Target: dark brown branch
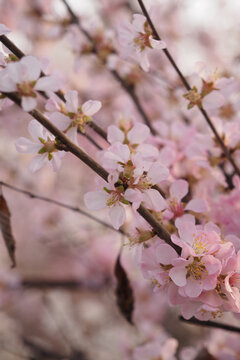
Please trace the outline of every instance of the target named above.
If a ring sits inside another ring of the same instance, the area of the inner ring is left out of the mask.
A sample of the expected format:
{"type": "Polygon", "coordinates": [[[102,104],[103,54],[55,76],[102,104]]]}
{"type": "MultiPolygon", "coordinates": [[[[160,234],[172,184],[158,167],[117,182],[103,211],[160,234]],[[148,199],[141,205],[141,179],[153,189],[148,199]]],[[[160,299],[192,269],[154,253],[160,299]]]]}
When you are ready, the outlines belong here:
{"type": "Polygon", "coordinates": [[[21,286],[25,287],[23,288],[42,290],[46,290],[59,289],[63,288],[69,290],[86,290],[95,291],[99,292],[100,289],[102,289],[108,285],[109,285],[109,279],[108,279],[103,283],[98,284],[94,283],[83,283],[82,281],[72,280],[65,280],[45,279],[23,279],[21,282],[21,286]]]}
{"type": "Polygon", "coordinates": [[[200,326],[210,327],[212,328],[216,328],[228,331],[240,333],[240,328],[230,325],[220,323],[211,321],[201,321],[195,318],[194,317],[188,320],[185,319],[181,316],[179,316],[179,320],[183,322],[200,326]]]}
{"type": "MultiPolygon", "coordinates": [[[[74,143],[70,139],[48,120],[48,119],[36,109],[29,112],[30,116],[31,115],[59,140],[62,144],[66,145],[67,149],[73,154],[77,157],[107,182],[109,173],[100,165],[79,147],[74,143]]],[[[181,252],[181,248],[171,242],[171,236],[152,215],[145,207],[141,205],[138,211],[141,216],[152,226],[157,235],[161,237],[165,241],[176,250],[179,256],[181,252]]],[[[5,93],[3,94],[9,98],[19,106],[20,106],[20,100],[17,94],[13,93],[5,93]]]]}
{"type": "MultiPolygon", "coordinates": [[[[4,35],[1,35],[3,36],[0,36],[0,41],[16,56],[20,59],[26,55],[8,38],[4,35]]],[[[107,136],[106,132],[102,129],[96,124],[93,121],[88,124],[88,125],[105,140],[107,141],[107,136]]],[[[66,102],[64,95],[64,93],[60,90],[54,93],[64,102],[66,102]]],[[[100,150],[100,146],[88,135],[88,138],[93,144],[93,140],[95,144],[94,145],[98,147],[100,150]]],[[[41,91],[40,94],[46,98],[48,98],[48,97],[45,93],[41,91]]],[[[44,76],[46,76],[42,71],[41,73],[41,77],[44,76]]]]}
{"type": "MultiPolygon", "coordinates": [[[[240,176],[240,171],[234,160],[231,155],[228,149],[225,145],[223,141],[217,131],[214,125],[205,110],[199,106],[198,107],[199,109],[214,134],[226,157],[232,165],[236,173],[240,176]]],[[[162,50],[177,73],[183,84],[188,91],[191,90],[191,87],[179,68],[168,50],[169,49],[164,49],[162,50]]],[[[138,0],[138,2],[141,8],[144,15],[147,19],[148,22],[152,30],[154,38],[157,40],[161,40],[161,39],[156,29],[142,0],[138,0]]]]}

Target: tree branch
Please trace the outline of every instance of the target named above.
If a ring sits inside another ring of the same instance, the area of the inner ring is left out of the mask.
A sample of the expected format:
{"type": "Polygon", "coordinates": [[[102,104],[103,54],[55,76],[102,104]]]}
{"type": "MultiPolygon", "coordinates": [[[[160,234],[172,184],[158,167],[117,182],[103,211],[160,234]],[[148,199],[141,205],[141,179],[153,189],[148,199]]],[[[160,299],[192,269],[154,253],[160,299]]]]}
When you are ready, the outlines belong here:
{"type": "Polygon", "coordinates": [[[185,319],[181,316],[179,316],[179,320],[183,322],[200,326],[210,327],[212,328],[216,328],[228,331],[240,333],[240,328],[230,325],[220,323],[211,321],[201,321],[195,318],[194,317],[188,320],[185,319]]]}
{"type": "MultiPolygon", "coordinates": [[[[199,106],[198,107],[199,109],[214,134],[226,157],[232,165],[236,173],[240,176],[240,170],[236,164],[229,151],[217,131],[209,116],[205,110],[199,106]]],[[[169,49],[164,49],[162,50],[177,73],[183,84],[188,91],[191,90],[191,87],[179,68],[168,50],[169,49]]],[[[149,24],[152,30],[155,39],[157,40],[161,40],[161,38],[158,33],[155,27],[143,2],[143,0],[138,0],[138,2],[140,6],[145,17],[146,17],[149,24]]]]}
{"type": "MultiPolygon", "coordinates": [[[[89,167],[102,178],[107,182],[109,173],[100,165],[79,147],[74,143],[63,133],[55,126],[42,114],[37,110],[35,109],[29,112],[29,113],[50,132],[66,146],[68,150],[77,157],[89,167]]],[[[139,214],[152,226],[157,235],[163,239],[168,244],[174,248],[179,255],[181,254],[181,248],[173,243],[170,235],[153,216],[142,204],[138,210],[139,214]]],[[[17,94],[13,93],[5,93],[3,94],[9,98],[19,106],[20,106],[20,100],[17,94]]]]}

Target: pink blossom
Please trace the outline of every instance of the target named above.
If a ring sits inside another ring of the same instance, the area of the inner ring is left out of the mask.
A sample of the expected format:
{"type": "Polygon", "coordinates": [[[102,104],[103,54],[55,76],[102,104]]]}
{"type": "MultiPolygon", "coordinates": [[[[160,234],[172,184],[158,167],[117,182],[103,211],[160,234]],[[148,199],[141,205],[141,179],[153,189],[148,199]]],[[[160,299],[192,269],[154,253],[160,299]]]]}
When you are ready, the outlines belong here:
{"type": "Polygon", "coordinates": [[[59,81],[54,75],[40,77],[41,71],[41,64],[35,57],[31,56],[24,56],[20,61],[16,62],[9,63],[0,73],[0,91],[5,92],[17,92],[21,97],[21,104],[22,108],[26,111],[31,111],[36,107],[37,103],[36,97],[37,97],[36,91],[57,91],[60,85],[59,81]]]}
{"type": "Polygon", "coordinates": [[[62,112],[56,111],[52,113],[49,117],[52,122],[62,131],[68,134],[69,138],[74,142],[77,143],[77,131],[80,130],[83,134],[85,131],[85,125],[93,119],[91,117],[100,110],[101,106],[101,102],[97,101],[89,100],[81,106],[79,104],[77,91],[72,90],[67,92],[65,96],[66,102],[65,106],[58,103],[59,102],[52,97],[51,103],[49,100],[47,109],[58,109],[60,104],[62,112]]]}
{"type": "Polygon", "coordinates": [[[206,212],[207,210],[206,202],[202,199],[198,199],[196,198],[191,200],[185,205],[181,200],[187,195],[189,186],[187,181],[180,179],[181,180],[176,180],[170,187],[170,197],[168,200],[168,205],[167,209],[163,214],[166,219],[168,219],[180,217],[184,214],[184,211],[188,210],[193,211],[199,213],[206,212]]]}
{"type": "Polygon", "coordinates": [[[144,71],[149,71],[150,64],[149,63],[148,56],[149,50],[154,49],[162,49],[166,48],[165,42],[153,39],[152,32],[147,22],[146,18],[142,15],[138,14],[134,14],[132,23],[127,22],[123,22],[120,26],[118,31],[119,35],[119,42],[122,48],[122,56],[125,58],[130,56],[137,59],[141,66],[144,71]]]}
{"type": "Polygon", "coordinates": [[[123,204],[124,203],[129,203],[125,201],[123,196],[122,189],[116,188],[114,186],[108,185],[108,187],[103,188],[106,190],[102,190],[91,192],[89,192],[84,195],[84,201],[87,208],[91,210],[99,210],[108,206],[109,210],[109,217],[112,225],[115,229],[119,229],[124,223],[126,218],[125,210],[123,204]]]}
{"type": "Polygon", "coordinates": [[[35,172],[42,168],[48,161],[55,172],[58,170],[61,164],[61,159],[64,155],[64,152],[58,152],[58,151],[55,145],[55,140],[54,136],[43,129],[42,125],[35,120],[31,120],[28,126],[28,130],[33,140],[33,141],[23,137],[20,137],[15,143],[16,148],[18,152],[22,153],[37,154],[30,163],[29,168],[30,172],[35,172]]]}

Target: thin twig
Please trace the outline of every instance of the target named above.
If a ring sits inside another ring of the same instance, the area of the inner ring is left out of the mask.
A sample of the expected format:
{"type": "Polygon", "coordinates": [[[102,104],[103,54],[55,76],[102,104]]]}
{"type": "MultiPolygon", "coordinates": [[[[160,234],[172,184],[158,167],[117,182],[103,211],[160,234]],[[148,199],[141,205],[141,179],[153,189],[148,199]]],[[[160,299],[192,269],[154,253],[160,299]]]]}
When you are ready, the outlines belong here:
{"type": "MultiPolygon", "coordinates": [[[[214,134],[226,157],[232,165],[236,173],[240,176],[240,171],[234,160],[231,155],[228,149],[221,138],[216,129],[209,116],[205,110],[202,107],[198,106],[198,107],[208,124],[214,134]]],[[[168,49],[162,49],[162,50],[177,73],[183,84],[188,91],[191,90],[191,87],[179,68],[173,58],[168,49]]],[[[141,8],[143,13],[147,19],[148,22],[152,30],[154,38],[157,40],[161,40],[161,39],[156,29],[142,0],[138,0],[138,2],[141,8]]]]}
{"type": "MultiPolygon", "coordinates": [[[[106,68],[121,85],[124,90],[129,94],[137,109],[139,113],[143,119],[145,123],[150,129],[152,134],[156,136],[156,132],[151,123],[151,122],[142,106],[133,88],[127,84],[124,80],[118,73],[116,70],[112,70],[106,67],[106,68]]],[[[81,32],[85,35],[89,42],[91,42],[92,46],[92,52],[99,58],[98,50],[94,40],[87,30],[83,28],[78,17],[76,15],[66,0],[62,0],[66,7],[72,19],[72,23],[77,24],[81,32]]],[[[104,62],[101,60],[100,58],[101,62],[104,62]]]]}
{"type": "Polygon", "coordinates": [[[112,226],[98,218],[86,212],[80,208],[76,206],[69,205],[53,199],[51,199],[47,197],[38,195],[29,191],[13,186],[2,181],[0,181],[0,185],[1,185],[12,190],[23,194],[33,199],[37,199],[46,202],[51,203],[60,207],[79,213],[100,224],[114,231],[122,234],[123,235],[127,236],[127,234],[122,230],[121,229],[117,230],[112,227],[112,226]]]}
{"type": "Polygon", "coordinates": [[[201,321],[195,318],[194,317],[188,320],[185,319],[181,316],[179,316],[179,320],[183,322],[200,326],[210,327],[212,328],[216,328],[228,331],[240,333],[240,328],[230,325],[220,323],[211,321],[201,321]]]}

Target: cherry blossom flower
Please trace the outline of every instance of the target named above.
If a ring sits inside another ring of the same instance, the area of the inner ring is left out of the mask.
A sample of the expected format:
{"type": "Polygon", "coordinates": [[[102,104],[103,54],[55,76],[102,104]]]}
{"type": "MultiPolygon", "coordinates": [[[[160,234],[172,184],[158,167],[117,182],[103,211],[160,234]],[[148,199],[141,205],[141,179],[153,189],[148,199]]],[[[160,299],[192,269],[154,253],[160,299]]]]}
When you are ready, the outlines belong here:
{"type": "Polygon", "coordinates": [[[124,189],[120,187],[115,188],[113,184],[108,184],[104,189],[99,191],[89,192],[84,195],[84,200],[86,207],[90,210],[99,210],[108,207],[109,209],[109,217],[112,225],[115,229],[119,229],[125,222],[126,216],[125,210],[123,204],[129,204],[124,198],[124,189]]]}
{"type": "Polygon", "coordinates": [[[197,63],[197,72],[193,74],[190,78],[190,84],[192,85],[192,89],[188,93],[184,95],[185,99],[189,101],[188,108],[189,110],[196,105],[200,106],[207,110],[212,110],[217,109],[223,105],[225,101],[225,98],[221,90],[222,89],[218,87],[218,83],[220,87],[222,83],[218,81],[218,77],[215,71],[212,75],[206,76],[205,71],[206,73],[206,66],[202,63],[197,63]]]}
{"type": "Polygon", "coordinates": [[[21,97],[21,105],[24,110],[28,112],[32,110],[36,107],[37,103],[36,97],[37,97],[36,91],[57,91],[60,85],[59,81],[56,76],[46,76],[40,77],[41,71],[41,64],[35,57],[31,56],[24,56],[21,60],[17,62],[9,63],[6,68],[0,71],[0,91],[5,92],[17,92],[21,97]]]}
{"type": "Polygon", "coordinates": [[[66,101],[66,105],[59,104],[59,102],[54,101],[54,97],[51,101],[48,102],[47,110],[54,109],[61,108],[61,112],[57,111],[53,112],[49,117],[52,122],[62,131],[67,134],[73,142],[77,143],[77,131],[79,130],[83,133],[85,133],[85,125],[93,119],[91,117],[99,111],[101,107],[101,102],[99,101],[89,100],[80,106],[78,99],[78,92],[73,90],[74,91],[68,91],[65,96],[66,101]]]}
{"type": "Polygon", "coordinates": [[[29,166],[29,170],[32,172],[35,172],[42,168],[48,161],[55,172],[58,170],[61,164],[61,159],[64,155],[64,152],[59,152],[56,147],[56,142],[54,136],[49,133],[45,131],[41,124],[40,124],[35,120],[31,120],[28,126],[28,130],[33,140],[33,141],[23,137],[20,137],[15,143],[16,148],[18,152],[23,153],[36,154],[29,166]]]}
{"type": "Polygon", "coordinates": [[[138,14],[134,14],[132,23],[126,22],[122,23],[118,30],[119,36],[119,42],[122,47],[122,56],[125,58],[130,56],[137,59],[141,66],[144,71],[149,71],[150,64],[148,58],[149,51],[152,49],[163,49],[167,47],[164,41],[155,40],[152,35],[152,31],[146,19],[143,15],[138,14]]]}
{"type": "Polygon", "coordinates": [[[170,197],[168,200],[168,204],[167,209],[163,214],[166,219],[170,220],[171,218],[175,218],[180,217],[183,215],[185,210],[193,211],[197,213],[203,213],[207,211],[207,207],[206,202],[202,199],[198,199],[196,198],[189,201],[186,205],[181,201],[187,194],[189,190],[189,186],[187,181],[180,179],[174,182],[170,187],[170,197]]]}
{"type": "Polygon", "coordinates": [[[145,125],[140,123],[136,123],[130,128],[124,127],[121,123],[120,128],[114,125],[110,125],[108,128],[107,135],[108,140],[112,145],[117,142],[120,142],[129,146],[130,151],[134,153],[136,151],[141,154],[142,158],[145,160],[157,160],[159,153],[155,146],[144,142],[150,137],[150,131],[149,127],[145,125]]]}

